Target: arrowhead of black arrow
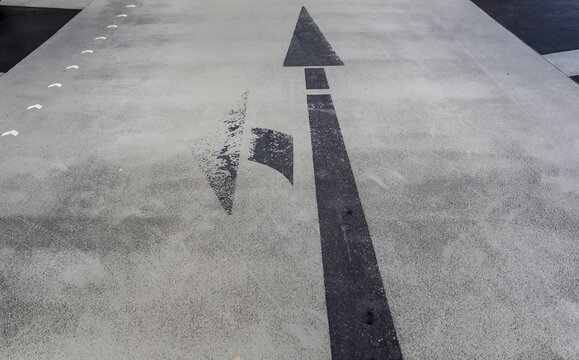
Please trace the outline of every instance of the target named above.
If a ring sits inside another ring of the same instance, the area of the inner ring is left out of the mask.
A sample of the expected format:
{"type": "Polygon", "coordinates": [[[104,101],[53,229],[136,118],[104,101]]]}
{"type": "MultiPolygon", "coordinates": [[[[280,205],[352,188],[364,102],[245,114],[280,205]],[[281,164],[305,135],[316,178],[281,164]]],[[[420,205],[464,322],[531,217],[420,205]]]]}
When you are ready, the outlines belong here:
{"type": "Polygon", "coordinates": [[[302,7],[293,35],[283,66],[287,67],[294,66],[342,66],[344,64],[335,52],[321,31],[308,12],[305,7],[302,7]]]}

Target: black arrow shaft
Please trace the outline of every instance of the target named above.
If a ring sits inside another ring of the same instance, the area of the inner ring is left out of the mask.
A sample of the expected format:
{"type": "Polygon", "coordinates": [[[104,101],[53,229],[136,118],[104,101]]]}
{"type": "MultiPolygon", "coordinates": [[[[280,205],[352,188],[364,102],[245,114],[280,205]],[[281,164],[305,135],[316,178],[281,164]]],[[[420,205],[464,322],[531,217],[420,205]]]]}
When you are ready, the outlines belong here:
{"type": "Polygon", "coordinates": [[[330,333],[332,360],[377,360],[402,359],[399,345],[369,231],[335,110],[330,95],[307,95],[312,147],[321,242],[327,307],[330,333]]]}

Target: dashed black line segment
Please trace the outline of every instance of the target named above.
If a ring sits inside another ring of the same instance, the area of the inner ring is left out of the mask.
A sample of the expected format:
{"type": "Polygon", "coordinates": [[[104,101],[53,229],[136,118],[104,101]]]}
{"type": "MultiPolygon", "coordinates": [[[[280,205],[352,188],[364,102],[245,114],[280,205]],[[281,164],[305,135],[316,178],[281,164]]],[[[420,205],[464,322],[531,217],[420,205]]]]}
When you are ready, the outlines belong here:
{"type": "Polygon", "coordinates": [[[329,89],[329,86],[325,72],[324,68],[305,68],[306,89],[329,89]]]}
{"type": "Polygon", "coordinates": [[[471,0],[476,5],[504,27],[542,55],[574,50],[579,49],[579,5],[578,1],[560,0],[520,1],[509,0],[471,0]]]}

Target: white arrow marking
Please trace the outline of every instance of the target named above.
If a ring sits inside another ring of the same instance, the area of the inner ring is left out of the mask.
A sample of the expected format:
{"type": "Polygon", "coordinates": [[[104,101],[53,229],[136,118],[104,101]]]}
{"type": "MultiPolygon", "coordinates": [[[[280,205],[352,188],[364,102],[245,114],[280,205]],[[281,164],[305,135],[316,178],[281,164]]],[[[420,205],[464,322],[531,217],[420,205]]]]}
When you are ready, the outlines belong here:
{"type": "Polygon", "coordinates": [[[42,105],[39,104],[35,104],[35,105],[30,106],[26,109],[29,110],[34,109],[38,109],[38,110],[42,109],[42,105]]]}
{"type": "Polygon", "coordinates": [[[102,36],[98,37],[96,37],[95,40],[106,40],[106,37],[102,36]]]}
{"type": "Polygon", "coordinates": [[[127,5],[126,8],[135,8],[136,6],[137,5],[129,4],[131,5],[127,5]]]}
{"type": "Polygon", "coordinates": [[[118,26],[116,25],[110,25],[106,27],[108,28],[106,29],[111,29],[118,28],[118,26]]]}
{"type": "Polygon", "coordinates": [[[62,84],[60,83],[54,83],[50,85],[49,84],[48,88],[56,87],[61,88],[62,86],[62,84]]]}
{"type": "Polygon", "coordinates": [[[73,69],[79,69],[79,66],[77,65],[70,65],[72,66],[68,66],[66,69],[66,70],[73,69]]]}
{"type": "Polygon", "coordinates": [[[128,16],[129,15],[123,14],[119,14],[121,15],[117,15],[117,18],[124,18],[128,16]]]}
{"type": "Polygon", "coordinates": [[[19,133],[19,132],[15,130],[11,130],[11,131],[4,132],[0,137],[5,137],[3,136],[11,135],[16,137],[19,133]]]}
{"type": "Polygon", "coordinates": [[[84,54],[88,54],[86,53],[91,54],[95,52],[92,50],[85,50],[80,53],[84,54]]]}

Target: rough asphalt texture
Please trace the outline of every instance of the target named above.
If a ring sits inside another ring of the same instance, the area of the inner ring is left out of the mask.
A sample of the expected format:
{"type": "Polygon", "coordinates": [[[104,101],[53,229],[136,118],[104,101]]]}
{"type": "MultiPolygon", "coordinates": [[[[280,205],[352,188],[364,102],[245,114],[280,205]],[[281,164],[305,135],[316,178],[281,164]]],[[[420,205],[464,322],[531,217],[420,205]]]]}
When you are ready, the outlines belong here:
{"type": "Polygon", "coordinates": [[[579,359],[579,119],[579,87],[469,1],[348,0],[311,2],[285,1],[94,0],[58,33],[0,79],[0,133],[15,129],[20,135],[0,137],[0,359],[330,359],[329,341],[304,75],[303,69],[282,66],[301,6],[305,6],[346,66],[325,68],[372,239],[404,359],[579,359]],[[232,216],[225,214],[191,150],[197,140],[211,134],[242,93],[249,90],[245,128],[269,128],[289,134],[294,138],[294,186],[270,168],[248,160],[250,137],[243,138],[232,216]],[[36,103],[44,105],[41,110],[25,110],[36,103]],[[46,88],[57,81],[63,88],[46,88]],[[76,63],[78,70],[63,70],[76,63]]]}

